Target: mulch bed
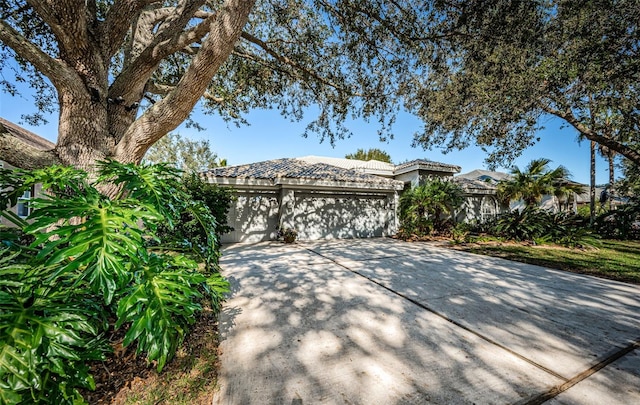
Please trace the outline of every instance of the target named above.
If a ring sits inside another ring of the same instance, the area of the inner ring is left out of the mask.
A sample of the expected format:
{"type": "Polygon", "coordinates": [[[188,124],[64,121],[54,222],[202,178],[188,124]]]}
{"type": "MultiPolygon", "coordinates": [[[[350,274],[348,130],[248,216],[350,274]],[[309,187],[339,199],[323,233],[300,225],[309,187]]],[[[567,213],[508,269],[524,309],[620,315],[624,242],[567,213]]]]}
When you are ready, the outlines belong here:
{"type": "MultiPolygon", "coordinates": [[[[217,316],[209,311],[203,311],[198,317],[191,331],[186,338],[174,359],[166,364],[161,374],[157,374],[155,361],[149,364],[144,355],[135,356],[135,344],[123,349],[122,344],[125,331],[121,330],[114,333],[109,339],[114,350],[113,354],[104,361],[90,362],[90,368],[97,387],[94,391],[84,390],[80,392],[90,405],[117,405],[124,404],[128,394],[153,385],[163,384],[161,380],[167,376],[188,374],[193,363],[193,358],[203,355],[208,355],[217,351],[217,316]]],[[[214,369],[207,377],[214,381],[216,377],[214,369]]],[[[170,404],[171,400],[158,402],[170,404]]],[[[205,403],[210,403],[209,394],[205,403]]],[[[195,403],[200,403],[196,399],[195,403]]]]}

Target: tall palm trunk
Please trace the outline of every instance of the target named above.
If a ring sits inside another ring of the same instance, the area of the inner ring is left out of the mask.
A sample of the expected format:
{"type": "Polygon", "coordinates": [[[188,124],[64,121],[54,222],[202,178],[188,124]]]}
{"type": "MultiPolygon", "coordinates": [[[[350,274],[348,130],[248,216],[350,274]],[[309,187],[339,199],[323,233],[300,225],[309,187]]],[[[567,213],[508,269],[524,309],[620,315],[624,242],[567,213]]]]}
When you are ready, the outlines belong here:
{"type": "Polygon", "coordinates": [[[595,193],[596,171],[595,173],[596,165],[596,144],[593,140],[590,143],[590,224],[593,225],[595,221],[595,199],[596,191],[595,193]]]}

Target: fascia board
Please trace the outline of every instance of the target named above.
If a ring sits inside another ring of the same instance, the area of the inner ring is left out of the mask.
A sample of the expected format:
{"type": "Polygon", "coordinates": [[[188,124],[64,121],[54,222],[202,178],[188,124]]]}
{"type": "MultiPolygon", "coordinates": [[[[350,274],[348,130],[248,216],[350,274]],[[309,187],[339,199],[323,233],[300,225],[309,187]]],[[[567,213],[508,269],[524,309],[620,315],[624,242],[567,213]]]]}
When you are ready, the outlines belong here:
{"type": "Polygon", "coordinates": [[[434,172],[451,173],[457,173],[461,170],[453,168],[447,168],[439,166],[437,167],[430,167],[426,165],[422,164],[415,164],[410,166],[401,168],[394,171],[394,175],[398,175],[407,173],[413,171],[419,171],[421,170],[434,172]]]}
{"type": "Polygon", "coordinates": [[[398,191],[403,189],[404,185],[400,182],[396,182],[386,185],[357,182],[318,180],[303,179],[283,178],[277,178],[274,182],[275,185],[295,189],[312,189],[335,190],[343,190],[348,189],[356,191],[359,190],[382,191],[398,191]]]}
{"type": "Polygon", "coordinates": [[[242,178],[222,177],[207,177],[207,182],[223,186],[230,186],[240,188],[274,188],[275,186],[274,181],[269,179],[242,178]]]}

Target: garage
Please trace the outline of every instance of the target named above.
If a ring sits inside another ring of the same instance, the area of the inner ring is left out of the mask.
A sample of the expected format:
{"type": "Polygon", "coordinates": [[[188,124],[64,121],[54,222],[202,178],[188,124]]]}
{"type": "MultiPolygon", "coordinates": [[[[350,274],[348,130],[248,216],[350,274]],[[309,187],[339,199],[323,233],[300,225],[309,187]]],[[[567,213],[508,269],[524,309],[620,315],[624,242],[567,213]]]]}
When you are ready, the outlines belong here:
{"type": "Polygon", "coordinates": [[[298,239],[303,240],[380,237],[394,234],[397,227],[396,208],[399,191],[403,188],[403,182],[322,163],[311,163],[296,159],[280,159],[246,165],[216,168],[204,174],[207,182],[234,188],[237,198],[228,215],[228,224],[235,230],[222,236],[222,243],[253,243],[275,239],[278,227],[293,228],[298,232],[298,239]]]}
{"type": "Polygon", "coordinates": [[[333,239],[379,237],[385,235],[393,216],[390,212],[389,198],[383,194],[342,193],[300,192],[296,194],[294,227],[299,230],[299,238],[303,240],[333,239]]]}

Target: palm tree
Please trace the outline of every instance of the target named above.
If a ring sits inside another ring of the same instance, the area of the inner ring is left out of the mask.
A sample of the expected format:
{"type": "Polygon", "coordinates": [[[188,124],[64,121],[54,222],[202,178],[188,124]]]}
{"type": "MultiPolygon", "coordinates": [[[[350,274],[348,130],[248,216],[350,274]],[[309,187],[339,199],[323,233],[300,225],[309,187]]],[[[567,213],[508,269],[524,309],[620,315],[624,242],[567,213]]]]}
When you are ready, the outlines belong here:
{"type": "Polygon", "coordinates": [[[523,200],[526,206],[536,205],[545,194],[551,194],[553,190],[552,185],[545,174],[549,172],[549,164],[551,160],[544,158],[531,160],[523,172],[517,165],[513,167],[510,172],[512,179],[500,181],[497,188],[499,198],[506,203],[515,200],[523,200]]]}
{"type": "Polygon", "coordinates": [[[593,226],[595,221],[595,194],[596,172],[596,144],[593,140],[590,143],[590,193],[589,191],[590,199],[590,225],[593,226]]]}
{"type": "Polygon", "coordinates": [[[573,193],[582,191],[582,187],[574,183],[566,181],[570,175],[569,171],[565,167],[560,166],[552,170],[549,167],[550,159],[540,158],[531,161],[523,171],[516,166],[510,171],[511,179],[500,181],[497,188],[498,196],[502,201],[507,202],[522,199],[527,207],[534,206],[538,204],[544,195],[554,195],[559,198],[566,197],[573,193]]]}
{"type": "Polygon", "coordinates": [[[399,208],[401,220],[404,228],[413,228],[418,234],[427,234],[432,230],[441,231],[445,229],[447,219],[444,214],[447,214],[453,219],[455,211],[463,202],[463,196],[462,189],[456,184],[450,181],[442,180],[438,178],[434,178],[419,186],[406,191],[400,198],[400,204],[399,208]]]}

